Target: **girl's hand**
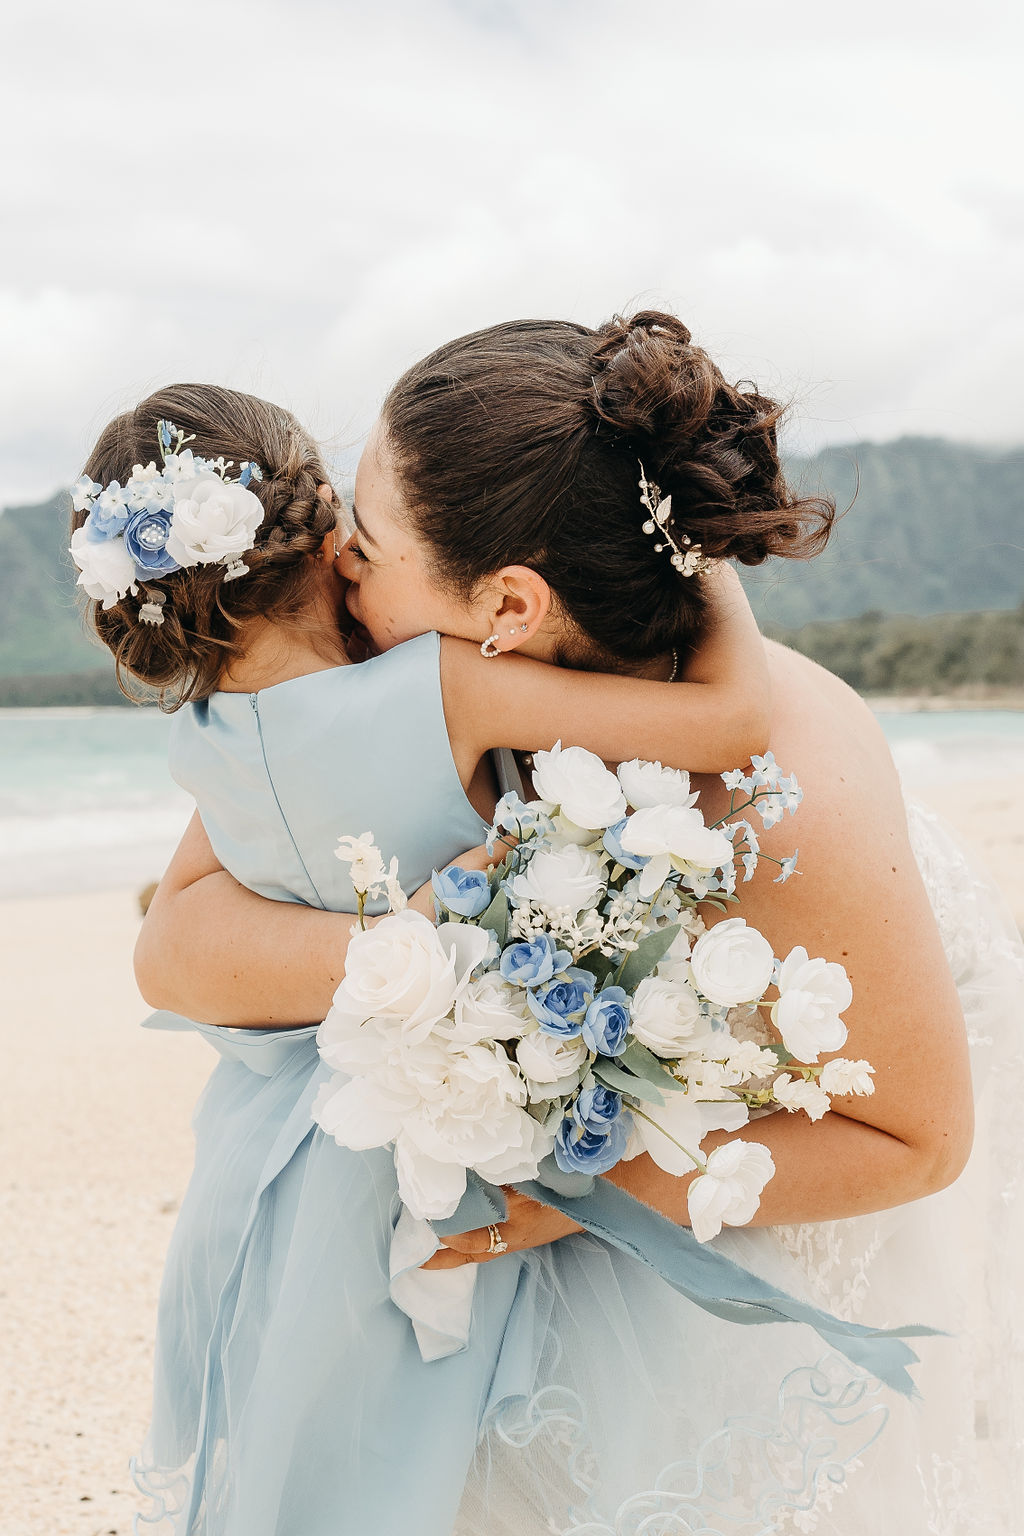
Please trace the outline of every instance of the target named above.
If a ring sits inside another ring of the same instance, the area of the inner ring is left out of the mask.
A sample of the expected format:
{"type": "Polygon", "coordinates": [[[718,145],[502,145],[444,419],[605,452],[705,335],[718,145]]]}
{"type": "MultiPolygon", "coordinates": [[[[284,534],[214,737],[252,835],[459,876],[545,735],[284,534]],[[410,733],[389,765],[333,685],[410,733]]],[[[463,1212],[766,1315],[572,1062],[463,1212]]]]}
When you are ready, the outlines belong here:
{"type": "MultiPolygon", "coordinates": [[[[560,1213],[531,1199],[513,1189],[506,1189],[507,1218],[496,1227],[500,1237],[508,1246],[507,1252],[518,1252],[550,1243],[583,1229],[560,1213]]],[[[486,1263],[503,1255],[490,1252],[491,1242],[490,1228],[485,1228],[443,1238],[444,1246],[420,1267],[429,1270],[451,1269],[469,1263],[486,1263]]]]}

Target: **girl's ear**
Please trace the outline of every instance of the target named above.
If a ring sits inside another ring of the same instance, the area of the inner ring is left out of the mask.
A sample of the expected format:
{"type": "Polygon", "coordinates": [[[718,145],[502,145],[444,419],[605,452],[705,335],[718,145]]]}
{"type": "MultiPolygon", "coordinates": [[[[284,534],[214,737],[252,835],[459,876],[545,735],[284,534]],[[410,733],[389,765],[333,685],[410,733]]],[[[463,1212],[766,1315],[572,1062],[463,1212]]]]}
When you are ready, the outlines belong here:
{"type": "Polygon", "coordinates": [[[548,582],[534,570],[526,566],[508,566],[496,573],[489,585],[487,607],[491,617],[491,633],[496,636],[495,647],[504,652],[514,649],[534,636],[544,623],[551,609],[552,595],[548,582]]]}

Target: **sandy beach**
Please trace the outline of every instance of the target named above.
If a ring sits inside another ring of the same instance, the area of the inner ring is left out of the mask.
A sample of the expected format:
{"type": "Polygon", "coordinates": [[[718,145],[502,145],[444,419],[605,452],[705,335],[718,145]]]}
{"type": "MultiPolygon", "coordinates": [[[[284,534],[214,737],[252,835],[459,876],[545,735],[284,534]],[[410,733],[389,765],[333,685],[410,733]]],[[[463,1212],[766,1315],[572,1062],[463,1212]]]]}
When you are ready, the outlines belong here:
{"type": "MultiPolygon", "coordinates": [[[[155,1307],[163,1256],[190,1168],[190,1111],[214,1058],[207,1044],[193,1036],[144,1032],[137,1027],[146,1010],[132,980],[130,958],[139,920],[134,890],[1,902],[4,1067],[0,1127],[4,1176],[4,1241],[0,1250],[4,1307],[0,1364],[6,1441],[0,1485],[4,1536],[128,1536],[135,1506],[127,1466],[146,1429],[155,1307]]],[[[1010,781],[988,780],[920,790],[986,858],[1024,928],[1024,774],[1010,781]]]]}

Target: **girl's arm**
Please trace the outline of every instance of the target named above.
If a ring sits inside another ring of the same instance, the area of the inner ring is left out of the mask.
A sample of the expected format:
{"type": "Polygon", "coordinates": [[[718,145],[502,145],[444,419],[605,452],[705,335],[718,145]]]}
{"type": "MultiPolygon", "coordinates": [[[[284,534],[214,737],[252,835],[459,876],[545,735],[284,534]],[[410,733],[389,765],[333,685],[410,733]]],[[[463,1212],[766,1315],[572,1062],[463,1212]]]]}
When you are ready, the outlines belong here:
{"type": "MultiPolygon", "coordinates": [[[[192,819],[153,898],[135,948],[135,974],[141,993],[149,1005],[208,1023],[270,1028],[321,1021],[329,1010],[335,990],[343,975],[348,942],[358,927],[356,916],[266,899],[243,887],[218,863],[197,812],[192,819]]],[[[410,905],[434,918],[429,885],[410,899],[410,905]]],[[[462,867],[486,868],[487,852],[480,848],[460,857],[462,867]]],[[[379,919],[366,918],[368,928],[379,919]]]]}
{"type": "Polygon", "coordinates": [[[770,685],[764,643],[733,567],[721,564],[707,579],[713,583],[713,618],[681,681],[671,684],[626,676],[569,670],[510,653],[487,660],[472,643],[447,637],[442,640],[442,683],[446,716],[455,761],[466,783],[486,750],[501,746],[530,750],[550,748],[556,741],[585,747],[611,762],[640,756],[698,772],[719,772],[743,765],[767,747],[770,719],[770,685]]]}

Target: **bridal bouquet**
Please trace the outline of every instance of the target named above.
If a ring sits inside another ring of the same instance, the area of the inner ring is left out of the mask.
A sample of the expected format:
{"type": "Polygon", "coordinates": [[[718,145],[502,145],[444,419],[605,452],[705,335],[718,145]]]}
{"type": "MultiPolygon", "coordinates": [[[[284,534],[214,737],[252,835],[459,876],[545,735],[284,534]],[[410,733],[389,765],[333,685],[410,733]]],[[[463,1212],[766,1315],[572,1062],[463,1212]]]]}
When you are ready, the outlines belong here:
{"type": "MultiPolygon", "coordinates": [[[[414,1216],[428,1220],[452,1215],[465,1191],[469,1170],[494,1185],[557,1176],[564,1191],[574,1176],[599,1174],[645,1151],[670,1174],[699,1174],[687,1188],[691,1229],[701,1242],[752,1218],[775,1165],[764,1145],[736,1138],[703,1156],[700,1143],[712,1130],[738,1131],[757,1110],[804,1111],[814,1121],[829,1111],[831,1094],[871,1093],[871,1066],[863,1061],[818,1058],[843,1046],[852,988],[843,967],[796,948],[781,962],[764,936],[737,916],[704,928],[700,904],[728,912],[739,875],[749,881],[762,856],[750,811],[767,827],[796,810],[803,795],[794,777],[785,778],[770,754],[722,778],[731,793],[729,814],[708,827],[685,773],[635,759],[613,773],[585,749],[556,747],[535,757],[533,802],[508,794],[498,806],[487,849],[498,861],[486,872],[452,867],[433,879],[439,923],[405,909],[393,861],[388,869],[370,834],[338,840],[362,906],[368,895],[388,895],[390,914],[351,938],[343,981],[318,1035],[319,1053],[333,1075],[319,1090],[313,1116],[340,1144],[357,1150],[393,1145],[401,1198],[414,1216]]],[[[795,871],[796,855],[779,861],[781,882],[795,871]]]]}

